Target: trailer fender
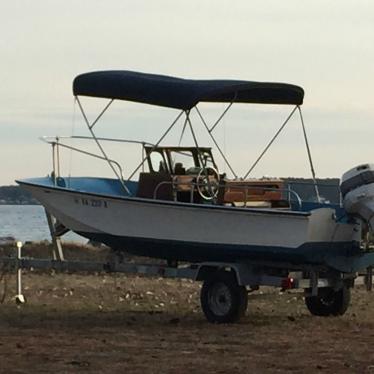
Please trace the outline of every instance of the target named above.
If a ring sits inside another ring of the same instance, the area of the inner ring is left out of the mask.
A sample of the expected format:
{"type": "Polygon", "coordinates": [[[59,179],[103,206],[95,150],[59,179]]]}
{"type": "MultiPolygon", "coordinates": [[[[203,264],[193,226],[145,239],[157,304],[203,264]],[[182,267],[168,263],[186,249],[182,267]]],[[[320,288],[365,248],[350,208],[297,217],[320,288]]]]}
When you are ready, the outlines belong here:
{"type": "Polygon", "coordinates": [[[245,285],[242,281],[240,274],[240,272],[236,264],[208,263],[206,264],[202,264],[199,266],[195,280],[198,281],[204,281],[212,277],[216,272],[221,271],[233,272],[238,283],[238,285],[245,285]]]}

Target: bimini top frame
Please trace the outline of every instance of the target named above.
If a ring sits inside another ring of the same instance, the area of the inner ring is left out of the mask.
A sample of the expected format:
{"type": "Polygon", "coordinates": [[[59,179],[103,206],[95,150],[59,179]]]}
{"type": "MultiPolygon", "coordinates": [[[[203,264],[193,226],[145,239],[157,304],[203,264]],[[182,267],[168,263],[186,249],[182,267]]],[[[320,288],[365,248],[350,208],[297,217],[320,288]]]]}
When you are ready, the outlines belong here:
{"type": "MultiPolygon", "coordinates": [[[[293,109],[280,128],[245,175],[245,179],[254,168],[283,129],[297,109],[300,115],[308,157],[314,181],[317,198],[319,201],[319,195],[310,151],[300,106],[303,102],[304,90],[299,86],[283,83],[258,82],[235,80],[198,80],[184,79],[167,76],[127,71],[99,71],[78,75],[73,82],[73,91],[87,126],[93,138],[97,144],[104,158],[120,180],[126,192],[130,194],[121,176],[113,166],[113,162],[108,157],[93,131],[95,125],[115,99],[137,102],[182,110],[158,141],[154,144],[154,148],[158,146],[178,121],[185,114],[181,138],[186,128],[189,127],[196,147],[199,148],[196,136],[190,118],[190,109],[195,108],[200,119],[234,177],[238,177],[217,142],[212,133],[227,112],[234,103],[250,103],[296,105],[293,109]],[[108,103],[93,122],[89,123],[78,96],[85,96],[105,98],[111,99],[108,103]],[[220,102],[229,104],[215,123],[209,127],[196,105],[200,102],[220,102]]],[[[141,162],[129,176],[129,181],[144,164],[146,157],[141,162]]]]}

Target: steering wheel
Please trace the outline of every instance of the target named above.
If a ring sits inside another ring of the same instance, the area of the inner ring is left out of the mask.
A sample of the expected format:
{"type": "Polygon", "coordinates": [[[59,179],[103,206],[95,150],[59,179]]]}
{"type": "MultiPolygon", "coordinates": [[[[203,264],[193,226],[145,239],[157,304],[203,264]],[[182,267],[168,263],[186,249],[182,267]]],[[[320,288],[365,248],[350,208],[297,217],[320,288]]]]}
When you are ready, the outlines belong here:
{"type": "Polygon", "coordinates": [[[220,177],[218,172],[215,168],[211,167],[204,167],[206,168],[201,168],[196,178],[197,191],[201,197],[205,200],[212,200],[217,196],[219,188],[219,183],[220,177]]]}

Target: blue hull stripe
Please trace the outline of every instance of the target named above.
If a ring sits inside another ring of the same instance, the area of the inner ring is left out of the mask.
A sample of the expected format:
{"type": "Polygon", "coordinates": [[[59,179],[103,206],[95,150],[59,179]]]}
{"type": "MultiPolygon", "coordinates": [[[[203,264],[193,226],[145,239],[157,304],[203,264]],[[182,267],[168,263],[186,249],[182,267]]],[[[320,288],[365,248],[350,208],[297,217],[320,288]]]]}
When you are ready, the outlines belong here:
{"type": "Polygon", "coordinates": [[[329,258],[336,256],[350,257],[358,254],[358,248],[353,242],[320,242],[306,243],[297,248],[293,248],[270,246],[242,245],[227,245],[166,240],[120,236],[108,235],[110,234],[78,232],[81,235],[95,241],[101,242],[118,251],[125,251],[135,255],[174,260],[192,262],[228,262],[259,261],[289,263],[297,265],[305,264],[320,265],[328,265],[329,258]]]}

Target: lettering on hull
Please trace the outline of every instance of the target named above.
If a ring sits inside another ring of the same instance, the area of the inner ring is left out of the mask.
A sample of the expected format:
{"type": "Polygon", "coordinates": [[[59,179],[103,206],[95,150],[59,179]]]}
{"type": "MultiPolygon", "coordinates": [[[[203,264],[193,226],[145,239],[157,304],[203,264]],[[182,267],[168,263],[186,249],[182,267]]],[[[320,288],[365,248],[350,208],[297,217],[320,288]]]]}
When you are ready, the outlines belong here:
{"type": "Polygon", "coordinates": [[[96,208],[107,208],[108,206],[108,205],[107,201],[99,199],[83,198],[81,198],[75,197],[74,200],[75,203],[79,205],[88,206],[96,208]]]}

